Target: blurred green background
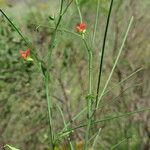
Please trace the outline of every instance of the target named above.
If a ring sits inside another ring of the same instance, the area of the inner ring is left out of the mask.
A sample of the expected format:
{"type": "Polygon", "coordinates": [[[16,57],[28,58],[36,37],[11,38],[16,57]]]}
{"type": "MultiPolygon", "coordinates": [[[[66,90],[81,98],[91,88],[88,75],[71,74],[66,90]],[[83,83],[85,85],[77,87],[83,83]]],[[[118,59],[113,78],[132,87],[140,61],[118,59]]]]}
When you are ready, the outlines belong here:
{"type": "MultiPolygon", "coordinates": [[[[45,150],[49,149],[48,144],[48,132],[47,109],[47,104],[45,100],[45,94],[43,88],[43,83],[39,74],[35,69],[34,65],[23,61],[20,56],[20,51],[27,49],[26,45],[0,13],[0,146],[7,144],[13,145],[23,150],[45,150]]],[[[98,114],[98,118],[102,118],[107,115],[118,113],[133,111],[139,108],[146,108],[150,107],[150,24],[150,0],[115,0],[109,28],[105,54],[101,90],[107,79],[121,43],[131,16],[134,16],[134,21],[118,64],[108,89],[112,87],[139,68],[143,69],[125,82],[117,86],[103,98],[102,104],[103,108],[98,114]]],[[[68,120],[82,109],[83,109],[86,103],[85,98],[87,91],[87,54],[84,46],[81,40],[75,36],[62,32],[58,32],[52,59],[51,80],[51,95],[53,102],[53,113],[55,132],[57,133],[63,126],[63,122],[60,114],[57,108],[58,103],[63,110],[65,115],[65,119],[68,120]]],[[[0,6],[22,32],[25,36],[29,38],[41,58],[44,58],[44,53],[49,47],[51,40],[53,22],[49,21],[49,16],[57,16],[59,9],[59,0],[7,0],[9,1],[0,0],[0,6]]],[[[98,142],[96,146],[96,150],[108,150],[109,148],[125,138],[128,139],[119,145],[116,150],[150,150],[150,115],[148,111],[128,118],[107,122],[97,125],[97,129],[102,128],[98,142]]],[[[94,59],[94,69],[93,67],[94,77],[93,82],[95,95],[98,72],[99,58],[110,0],[101,0],[99,17],[95,43],[93,47],[94,59]]],[[[79,0],[84,21],[87,25],[87,31],[89,35],[89,43],[91,43],[97,6],[97,0],[79,0]]],[[[70,30],[74,32],[76,24],[80,21],[74,1],[61,21],[61,27],[70,30]]],[[[72,137],[74,141],[82,141],[85,131],[84,128],[78,130],[73,133],[72,137]]],[[[73,127],[83,121],[84,115],[74,123],[73,127]]],[[[67,143],[64,141],[60,143],[60,147],[65,150],[67,143]]],[[[70,2],[66,0],[65,3],[70,2]]]]}

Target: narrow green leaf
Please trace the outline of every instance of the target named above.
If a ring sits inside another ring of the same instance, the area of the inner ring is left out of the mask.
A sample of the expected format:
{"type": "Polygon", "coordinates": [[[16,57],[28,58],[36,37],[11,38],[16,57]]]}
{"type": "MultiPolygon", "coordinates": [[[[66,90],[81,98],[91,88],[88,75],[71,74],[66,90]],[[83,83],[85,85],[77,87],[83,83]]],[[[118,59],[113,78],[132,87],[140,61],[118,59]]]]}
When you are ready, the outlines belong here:
{"type": "Polygon", "coordinates": [[[110,148],[110,150],[114,150],[116,148],[128,139],[129,138],[124,138],[124,139],[120,141],[116,144],[110,148]]]}
{"type": "Polygon", "coordinates": [[[106,90],[106,88],[107,88],[109,83],[111,79],[113,74],[116,67],[121,54],[126,41],[129,31],[131,27],[133,21],[133,17],[131,17],[127,30],[122,43],[121,48],[120,46],[119,52],[116,59],[112,69],[107,80],[103,89],[99,98],[98,97],[97,106],[98,109],[99,104],[100,103],[103,96],[106,90]]]}
{"type": "MultiPolygon", "coordinates": [[[[150,111],[150,108],[146,108],[142,109],[139,109],[131,112],[123,113],[122,113],[118,115],[118,112],[117,115],[111,116],[113,115],[104,117],[104,119],[99,120],[92,122],[92,125],[97,124],[104,122],[113,120],[118,119],[124,118],[127,117],[140,113],[147,111],[150,111]]],[[[86,124],[81,124],[73,128],[66,131],[63,132],[65,133],[71,131],[73,131],[80,128],[85,127],[87,126],[87,122],[86,124]]]]}

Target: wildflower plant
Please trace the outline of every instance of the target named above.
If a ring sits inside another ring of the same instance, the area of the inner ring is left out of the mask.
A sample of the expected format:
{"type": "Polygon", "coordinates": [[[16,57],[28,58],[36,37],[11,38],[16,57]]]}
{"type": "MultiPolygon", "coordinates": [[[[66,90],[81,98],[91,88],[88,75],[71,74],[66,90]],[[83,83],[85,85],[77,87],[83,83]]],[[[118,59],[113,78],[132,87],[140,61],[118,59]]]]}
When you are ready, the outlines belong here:
{"type": "MultiPolygon", "coordinates": [[[[105,48],[109,26],[114,1],[110,0],[110,5],[106,23],[101,53],[99,60],[98,76],[96,92],[95,93],[93,82],[93,48],[95,45],[95,41],[97,29],[97,23],[99,18],[99,14],[100,0],[97,0],[97,11],[95,19],[93,35],[92,36],[92,45],[89,41],[89,35],[88,37],[89,32],[87,28],[90,25],[83,19],[78,0],[70,1],[66,6],[64,0],[61,0],[58,16],[48,18],[55,23],[51,37],[51,42],[49,48],[46,52],[45,57],[46,55],[46,60],[42,60],[37,54],[35,49],[30,42],[21,32],[5,13],[1,8],[0,11],[2,14],[20,36],[26,44],[27,48],[25,51],[21,51],[20,54],[24,61],[28,61],[34,64],[40,74],[44,84],[45,93],[47,102],[48,119],[49,129],[49,134],[48,132],[49,138],[50,150],[56,150],[58,143],[64,139],[67,139],[71,150],[75,150],[77,146],[85,150],[89,150],[89,148],[95,149],[95,145],[102,129],[96,130],[96,133],[93,133],[92,127],[96,126],[95,125],[103,122],[130,116],[131,115],[141,112],[143,112],[150,109],[141,109],[117,115],[106,116],[105,118],[97,118],[96,112],[102,107],[101,101],[102,101],[104,95],[107,94],[108,90],[107,88],[111,79],[119,59],[127,38],[129,32],[133,21],[133,17],[130,19],[123,41],[108,78],[102,90],[100,90],[102,73],[105,52],[105,48]],[[68,121],[65,120],[64,113],[62,109],[59,105],[57,106],[61,117],[63,121],[64,127],[56,134],[53,129],[54,128],[52,110],[53,106],[53,101],[51,95],[50,87],[51,79],[51,68],[53,52],[54,48],[57,47],[56,42],[58,31],[62,31],[62,30],[66,32],[74,35],[79,38],[84,45],[87,53],[88,62],[87,60],[88,68],[88,73],[87,94],[83,96],[86,98],[84,99],[86,104],[83,110],[79,112],[68,121]],[[59,28],[64,15],[74,2],[78,11],[79,17],[79,23],[75,27],[75,33],[67,29],[59,28]],[[83,140],[77,144],[71,139],[71,135],[72,135],[74,131],[80,128],[85,128],[85,134],[83,140]],[[86,112],[86,117],[84,122],[74,127],[71,126],[74,122],[76,120],[86,112]],[[89,146],[89,142],[93,134],[96,134],[92,140],[93,142],[92,146],[89,146]]],[[[118,84],[125,81],[136,73],[141,70],[138,70],[126,78],[118,84]]],[[[118,143],[112,146],[115,147],[119,144],[118,143]]]]}

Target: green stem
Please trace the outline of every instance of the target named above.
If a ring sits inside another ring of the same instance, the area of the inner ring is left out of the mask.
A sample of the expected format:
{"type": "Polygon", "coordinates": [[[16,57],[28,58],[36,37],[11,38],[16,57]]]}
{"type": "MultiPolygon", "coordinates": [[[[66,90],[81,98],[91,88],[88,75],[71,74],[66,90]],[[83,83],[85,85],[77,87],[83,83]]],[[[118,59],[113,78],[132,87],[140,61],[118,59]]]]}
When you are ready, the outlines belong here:
{"type": "Polygon", "coordinates": [[[64,0],[61,0],[60,8],[58,20],[56,24],[55,28],[53,32],[50,46],[48,54],[46,55],[48,60],[49,60],[48,63],[49,67],[51,65],[51,61],[52,49],[54,48],[55,44],[56,34],[61,21],[64,14],[63,11],[63,6],[64,0]]]}
{"type": "Polygon", "coordinates": [[[72,123],[78,118],[81,116],[82,116],[82,115],[87,109],[87,107],[84,108],[77,114],[72,118],[72,120],[66,123],[66,127],[63,128],[60,132],[60,134],[64,132],[62,131],[65,131],[67,126],[67,129],[70,125],[72,123]]]}
{"type": "MultiPolygon", "coordinates": [[[[58,104],[58,108],[60,112],[64,123],[64,126],[67,131],[68,127],[64,117],[65,118],[62,110],[58,104]]],[[[71,150],[74,150],[73,144],[71,140],[70,137],[68,137],[68,140],[70,147],[71,150]]],[[[67,136],[68,136],[68,135],[67,136]]],[[[70,135],[69,135],[70,136],[70,135]]]]}
{"type": "MultiPolygon", "coordinates": [[[[57,31],[65,32],[66,33],[71,34],[77,37],[81,38],[82,36],[79,34],[72,31],[68,30],[64,28],[57,28],[57,31]]],[[[38,25],[36,28],[37,32],[40,27],[45,27],[51,29],[56,29],[54,27],[50,27],[45,25],[38,25]]]]}
{"type": "Polygon", "coordinates": [[[88,63],[89,61],[88,66],[88,72],[89,70],[88,75],[88,79],[89,77],[88,82],[89,86],[88,84],[89,89],[88,90],[88,94],[91,95],[92,93],[92,51],[89,47],[85,39],[83,39],[83,41],[87,50],[88,54],[88,63]]]}
{"type": "Polygon", "coordinates": [[[111,13],[112,12],[113,0],[111,0],[111,2],[108,15],[106,25],[104,37],[103,41],[102,52],[100,61],[99,72],[97,86],[96,100],[95,105],[96,103],[96,107],[97,107],[99,95],[99,91],[101,82],[101,78],[102,72],[103,61],[105,49],[105,47],[107,35],[109,24],[111,13]]]}
{"type": "Polygon", "coordinates": [[[63,12],[63,6],[64,0],[61,0],[60,10],[59,15],[59,17],[56,25],[55,32],[56,32],[61,20],[63,15],[62,10],[63,12]]]}
{"type": "Polygon", "coordinates": [[[81,24],[83,21],[80,8],[79,5],[79,4],[78,0],[74,1],[76,2],[76,4],[78,11],[80,19],[81,24]]]}
{"type": "Polygon", "coordinates": [[[88,116],[87,121],[88,126],[87,124],[87,126],[85,138],[85,142],[84,145],[83,150],[87,150],[88,143],[90,131],[91,121],[92,123],[92,116],[91,118],[92,114],[92,51],[88,46],[85,39],[83,39],[84,43],[88,53],[88,64],[89,62],[88,69],[89,73],[88,74],[88,89],[89,87],[88,91],[87,104],[87,109],[88,107],[87,112],[87,118],[88,116]]]}
{"type": "Polygon", "coordinates": [[[128,140],[130,138],[124,138],[124,139],[120,141],[116,144],[109,149],[111,150],[116,149],[119,145],[128,140]]]}
{"type": "MultiPolygon", "coordinates": [[[[45,77],[45,87],[47,100],[48,108],[49,125],[50,130],[50,134],[51,146],[52,150],[54,150],[55,146],[54,144],[54,140],[52,126],[52,115],[51,108],[52,106],[49,95],[49,78],[48,71],[45,77]]],[[[64,0],[61,0],[60,8],[59,17],[55,28],[53,32],[51,43],[49,51],[47,57],[48,55],[48,61],[49,59],[48,63],[50,67],[51,64],[51,60],[52,50],[54,48],[56,35],[57,31],[58,28],[62,18],[63,4],[64,0]]]]}
{"type": "Polygon", "coordinates": [[[74,0],[71,0],[64,10],[62,14],[62,17],[66,12],[67,10],[74,0]]]}
{"type": "Polygon", "coordinates": [[[28,41],[24,36],[19,30],[16,26],[9,18],[4,12],[1,8],[0,11],[2,14],[7,20],[10,24],[15,30],[19,35],[28,47],[28,49],[29,47],[34,60],[37,62],[35,63],[39,62],[40,62],[40,61],[36,55],[32,46],[30,42],[28,42],[28,41]]]}
{"type": "Polygon", "coordinates": [[[48,109],[48,113],[49,123],[50,137],[51,149],[54,150],[54,143],[53,140],[54,142],[53,138],[52,123],[52,110],[51,112],[52,104],[50,99],[49,90],[49,77],[48,72],[44,77],[45,88],[46,96],[47,103],[48,109]]]}
{"type": "Polygon", "coordinates": [[[121,46],[119,50],[119,52],[116,58],[112,69],[109,75],[108,80],[107,80],[103,89],[97,101],[97,105],[96,110],[103,96],[108,85],[114,71],[117,65],[119,59],[124,46],[126,40],[131,26],[133,21],[133,17],[131,17],[127,30],[124,38],[121,46]]]}
{"type": "Polygon", "coordinates": [[[96,34],[98,22],[99,14],[100,4],[100,0],[97,0],[97,9],[95,21],[93,34],[92,47],[94,45],[95,41],[96,34]]]}
{"type": "Polygon", "coordinates": [[[92,147],[92,150],[96,149],[95,148],[95,146],[97,142],[100,135],[101,129],[100,127],[98,131],[98,132],[95,138],[94,139],[92,147]]]}
{"type": "MultiPolygon", "coordinates": [[[[88,52],[88,57],[89,61],[88,59],[89,64],[88,71],[89,69],[88,78],[88,85],[89,89],[88,90],[87,105],[87,118],[88,116],[87,121],[88,126],[87,124],[87,126],[85,138],[85,142],[84,145],[83,150],[87,150],[89,136],[90,132],[90,128],[92,120],[91,114],[92,108],[92,98],[91,100],[92,96],[92,53],[91,48],[90,50],[87,44],[85,39],[84,38],[84,33],[82,37],[82,38],[86,48],[88,52]]],[[[76,2],[76,4],[78,11],[80,19],[80,22],[84,22],[83,21],[79,5],[78,0],[74,1],[76,2]]]]}
{"type": "MultiPolygon", "coordinates": [[[[103,119],[95,121],[94,121],[90,124],[92,125],[104,122],[113,120],[121,118],[124,118],[135,114],[140,113],[147,111],[150,111],[150,108],[144,108],[146,109],[141,109],[130,112],[124,113],[120,115],[112,116],[107,116],[103,119]]],[[[76,130],[80,128],[86,127],[87,126],[87,122],[86,124],[82,124],[80,125],[65,131],[64,132],[64,133],[69,132],[76,130]]]]}

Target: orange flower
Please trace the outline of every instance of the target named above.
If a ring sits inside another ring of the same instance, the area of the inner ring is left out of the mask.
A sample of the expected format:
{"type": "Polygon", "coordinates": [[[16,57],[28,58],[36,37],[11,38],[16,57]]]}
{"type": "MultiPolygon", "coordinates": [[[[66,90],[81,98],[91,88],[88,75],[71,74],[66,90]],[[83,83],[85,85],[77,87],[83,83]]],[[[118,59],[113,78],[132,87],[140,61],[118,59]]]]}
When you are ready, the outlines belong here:
{"type": "Polygon", "coordinates": [[[21,51],[20,53],[22,58],[24,59],[28,59],[27,58],[30,52],[30,49],[28,47],[25,51],[21,51]]]}
{"type": "Polygon", "coordinates": [[[84,23],[80,23],[76,25],[76,31],[79,33],[84,33],[86,30],[86,24],[84,23]]]}

